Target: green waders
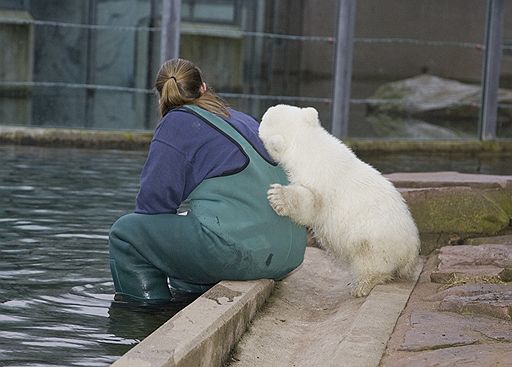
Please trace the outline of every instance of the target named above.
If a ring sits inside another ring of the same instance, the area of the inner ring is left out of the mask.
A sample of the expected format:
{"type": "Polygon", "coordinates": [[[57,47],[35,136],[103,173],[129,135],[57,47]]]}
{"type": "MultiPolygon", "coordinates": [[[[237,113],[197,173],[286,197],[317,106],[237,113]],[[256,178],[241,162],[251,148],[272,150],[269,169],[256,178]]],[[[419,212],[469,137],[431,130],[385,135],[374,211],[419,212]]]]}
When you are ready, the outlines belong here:
{"type": "Polygon", "coordinates": [[[268,203],[266,193],[271,183],[287,184],[286,176],[280,167],[271,164],[261,157],[245,138],[223,119],[201,108],[187,105],[185,109],[199,117],[238,144],[249,159],[248,165],[240,172],[230,175],[206,179],[191,193],[184,204],[189,208],[187,215],[167,214],[146,215],[133,213],[121,217],[112,227],[109,240],[110,262],[116,293],[143,301],[167,301],[171,298],[168,283],[174,288],[188,292],[203,292],[220,280],[248,280],[265,278],[278,279],[283,277],[302,263],[306,244],[306,231],[292,222],[289,218],[277,216],[268,203]]]}

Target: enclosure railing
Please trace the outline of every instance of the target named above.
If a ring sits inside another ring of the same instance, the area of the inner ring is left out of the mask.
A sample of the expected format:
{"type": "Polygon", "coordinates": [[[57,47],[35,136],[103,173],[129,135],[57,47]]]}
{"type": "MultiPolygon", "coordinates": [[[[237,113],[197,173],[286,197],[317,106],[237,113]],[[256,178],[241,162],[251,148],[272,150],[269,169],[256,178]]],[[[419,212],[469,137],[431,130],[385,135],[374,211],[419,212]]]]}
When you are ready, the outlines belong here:
{"type": "MultiPolygon", "coordinates": [[[[348,113],[350,105],[389,103],[400,102],[387,99],[383,100],[369,98],[355,99],[350,97],[352,74],[352,49],[354,43],[377,44],[407,44],[434,47],[456,47],[483,50],[482,93],[480,104],[479,135],[480,140],[496,140],[497,107],[512,109],[511,105],[498,104],[499,75],[503,50],[512,50],[512,45],[503,44],[504,0],[487,0],[487,12],[484,43],[426,40],[396,37],[376,38],[354,37],[354,31],[356,0],[338,0],[337,26],[335,37],[325,36],[311,36],[245,31],[238,32],[245,37],[256,37],[309,42],[323,42],[335,45],[334,78],[332,97],[313,97],[221,92],[221,96],[228,98],[263,100],[313,102],[330,104],[332,109],[332,133],[340,137],[346,137],[348,129],[348,113]]],[[[162,0],[163,13],[162,11],[161,27],[122,26],[85,24],[36,20],[1,18],[2,23],[23,24],[51,27],[78,28],[90,30],[131,31],[160,32],[161,60],[179,56],[180,36],[180,16],[181,0],[162,0]]],[[[43,81],[9,81],[1,80],[0,86],[13,87],[36,87],[80,89],[110,91],[141,94],[154,94],[152,89],[92,84],[43,81]]]]}

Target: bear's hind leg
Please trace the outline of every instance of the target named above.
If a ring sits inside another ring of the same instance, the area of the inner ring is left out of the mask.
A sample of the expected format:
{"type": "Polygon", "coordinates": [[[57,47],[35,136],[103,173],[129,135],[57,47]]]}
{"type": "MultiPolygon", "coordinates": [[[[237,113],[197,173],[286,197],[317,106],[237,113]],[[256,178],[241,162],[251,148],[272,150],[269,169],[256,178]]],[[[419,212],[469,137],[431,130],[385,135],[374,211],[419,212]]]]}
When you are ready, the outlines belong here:
{"type": "Polygon", "coordinates": [[[355,276],[355,284],[350,293],[355,297],[362,297],[367,296],[376,285],[385,283],[393,279],[393,274],[394,266],[387,260],[375,253],[368,241],[364,241],[357,247],[357,251],[354,255],[353,253],[350,261],[352,270],[355,276]]]}
{"type": "Polygon", "coordinates": [[[388,273],[369,273],[358,277],[355,285],[351,291],[351,295],[355,297],[363,297],[367,296],[374,287],[379,284],[384,284],[392,279],[392,275],[388,273]]]}
{"type": "Polygon", "coordinates": [[[320,202],[312,191],[302,185],[294,184],[284,186],[279,184],[272,184],[267,193],[268,199],[271,206],[278,215],[287,216],[300,225],[311,226],[315,217],[318,213],[320,202]]]}

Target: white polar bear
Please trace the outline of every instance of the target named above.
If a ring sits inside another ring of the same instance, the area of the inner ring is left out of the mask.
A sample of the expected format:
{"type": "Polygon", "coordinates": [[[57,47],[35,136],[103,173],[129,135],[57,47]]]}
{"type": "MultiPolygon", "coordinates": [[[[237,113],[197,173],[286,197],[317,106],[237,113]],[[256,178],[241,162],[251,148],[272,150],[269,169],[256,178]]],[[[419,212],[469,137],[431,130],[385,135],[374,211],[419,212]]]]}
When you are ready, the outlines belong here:
{"type": "Polygon", "coordinates": [[[297,223],[311,228],[320,244],[350,266],[356,282],[351,294],[357,297],[366,296],[374,286],[395,278],[410,278],[416,266],[420,244],[417,228],[403,198],[393,185],[374,168],[358,159],[348,147],[321,127],[315,108],[302,108],[285,105],[278,105],[268,109],[264,115],[259,130],[259,135],[272,158],[281,165],[287,173],[290,184],[285,186],[278,184],[271,185],[268,194],[269,203],[277,214],[289,217],[297,223]]]}

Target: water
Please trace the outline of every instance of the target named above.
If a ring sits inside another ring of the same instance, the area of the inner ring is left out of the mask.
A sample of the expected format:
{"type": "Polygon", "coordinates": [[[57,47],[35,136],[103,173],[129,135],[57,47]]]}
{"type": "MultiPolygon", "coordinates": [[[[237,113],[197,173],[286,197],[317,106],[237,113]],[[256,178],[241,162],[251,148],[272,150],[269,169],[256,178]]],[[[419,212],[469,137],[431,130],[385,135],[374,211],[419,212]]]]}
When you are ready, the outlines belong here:
{"type": "Polygon", "coordinates": [[[145,157],[145,152],[101,151],[0,146],[0,366],[105,366],[112,362],[168,319],[176,310],[170,309],[112,308],[113,286],[108,265],[107,237],[110,225],[122,214],[132,210],[138,187],[138,176],[145,157]]]}
{"type": "MultiPolygon", "coordinates": [[[[0,146],[0,366],[104,366],[111,363],[173,315],[178,309],[166,309],[122,308],[112,304],[113,286],[108,265],[107,235],[110,226],[116,218],[133,209],[134,199],[138,189],[138,178],[146,152],[107,151],[7,146],[0,146]]],[[[499,174],[512,174],[511,156],[468,157],[459,155],[382,155],[361,157],[383,172],[404,171],[453,170],[499,174]]]]}

